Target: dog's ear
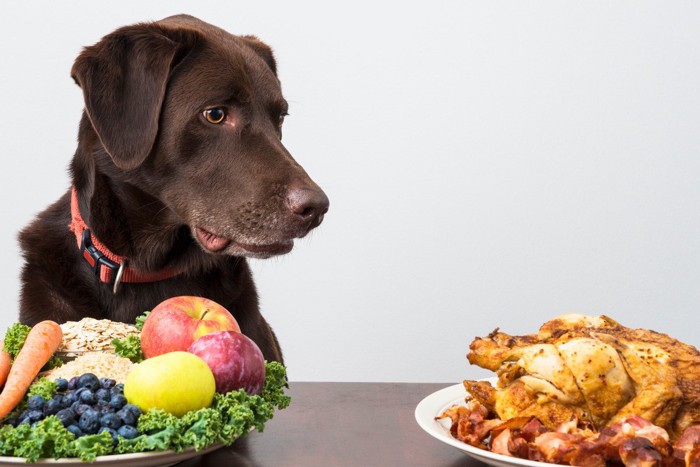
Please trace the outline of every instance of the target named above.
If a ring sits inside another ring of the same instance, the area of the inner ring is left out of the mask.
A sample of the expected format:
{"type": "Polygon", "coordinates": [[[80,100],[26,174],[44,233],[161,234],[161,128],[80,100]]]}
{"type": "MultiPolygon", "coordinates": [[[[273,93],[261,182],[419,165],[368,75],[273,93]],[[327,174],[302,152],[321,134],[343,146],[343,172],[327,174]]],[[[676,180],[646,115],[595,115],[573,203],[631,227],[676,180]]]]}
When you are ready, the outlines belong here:
{"type": "Polygon", "coordinates": [[[273,52],[270,47],[255,36],[251,35],[241,36],[245,44],[249,46],[258,55],[266,62],[275,75],[277,75],[277,67],[273,52]]]}
{"type": "Polygon", "coordinates": [[[160,113],[171,69],[197,41],[197,32],[182,28],[166,28],[150,22],[121,28],[106,36],[97,44],[85,48],[77,58],[70,74],[83,91],[86,113],[107,152],[118,167],[127,170],[133,169],[141,165],[151,151],[157,135],[160,113]]]}

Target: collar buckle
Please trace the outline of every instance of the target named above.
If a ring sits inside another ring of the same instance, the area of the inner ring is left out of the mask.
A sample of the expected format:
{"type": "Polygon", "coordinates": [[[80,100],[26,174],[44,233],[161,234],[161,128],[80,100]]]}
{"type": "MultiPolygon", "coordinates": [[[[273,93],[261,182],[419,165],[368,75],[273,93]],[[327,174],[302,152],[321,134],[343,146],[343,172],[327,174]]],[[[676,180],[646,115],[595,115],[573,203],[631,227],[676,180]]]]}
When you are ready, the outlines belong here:
{"type": "Polygon", "coordinates": [[[80,251],[83,257],[92,268],[96,276],[101,277],[101,266],[103,265],[112,270],[112,278],[120,269],[120,264],[114,262],[105,256],[100,250],[96,248],[92,242],[90,230],[85,228],[82,233],[82,238],[80,251]]]}

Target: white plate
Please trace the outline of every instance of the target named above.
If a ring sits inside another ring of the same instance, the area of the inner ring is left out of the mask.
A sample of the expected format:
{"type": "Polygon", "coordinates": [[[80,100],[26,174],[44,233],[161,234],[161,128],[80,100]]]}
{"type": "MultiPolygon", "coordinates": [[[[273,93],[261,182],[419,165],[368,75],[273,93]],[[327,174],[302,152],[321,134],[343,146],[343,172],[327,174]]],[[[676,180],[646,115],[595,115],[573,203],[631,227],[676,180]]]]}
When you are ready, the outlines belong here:
{"type": "Polygon", "coordinates": [[[167,466],[175,464],[194,457],[206,454],[222,447],[224,445],[219,443],[198,451],[193,448],[181,452],[167,451],[111,455],[101,456],[96,457],[93,463],[86,463],[77,458],[43,459],[35,463],[27,463],[26,458],[16,457],[4,457],[0,456],[0,466],[14,466],[21,465],[25,466],[38,465],[54,465],[58,466],[69,465],[73,466],[81,464],[90,466],[95,465],[102,467],[144,467],[167,466]]]}
{"type": "MultiPolygon", "coordinates": [[[[438,391],[424,398],[417,406],[415,412],[415,418],[420,427],[432,436],[441,441],[460,450],[476,460],[492,466],[501,467],[523,466],[534,467],[541,467],[549,464],[502,455],[475,447],[454,438],[450,432],[451,421],[449,419],[435,420],[435,417],[439,416],[449,407],[455,405],[465,405],[464,400],[467,394],[463,384],[457,384],[438,391]]],[[[494,383],[496,379],[492,378],[485,380],[494,383]]]]}

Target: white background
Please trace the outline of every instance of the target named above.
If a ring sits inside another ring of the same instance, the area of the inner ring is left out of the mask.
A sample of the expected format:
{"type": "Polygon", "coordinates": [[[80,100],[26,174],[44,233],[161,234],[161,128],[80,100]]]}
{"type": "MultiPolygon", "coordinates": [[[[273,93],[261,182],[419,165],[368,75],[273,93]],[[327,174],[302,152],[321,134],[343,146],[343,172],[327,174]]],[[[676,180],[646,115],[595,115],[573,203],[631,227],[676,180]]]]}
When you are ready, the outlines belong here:
{"type": "Polygon", "coordinates": [[[265,315],[279,335],[292,380],[460,382],[463,378],[485,376],[483,370],[469,367],[465,357],[471,339],[499,327],[508,333],[534,333],[542,322],[564,312],[608,314],[624,324],[655,329],[697,345],[700,338],[700,2],[431,1],[382,3],[373,2],[220,2],[132,1],[4,2],[0,8],[0,154],[1,160],[0,289],[3,299],[0,326],[16,321],[21,261],[16,242],[17,231],[68,188],[67,166],[75,149],[78,122],[82,108],[81,93],[68,74],[78,52],[119,26],[187,12],[238,34],[256,34],[274,48],[291,115],[285,126],[284,144],[330,196],[331,208],[322,227],[283,258],[252,262],[265,315]]]}

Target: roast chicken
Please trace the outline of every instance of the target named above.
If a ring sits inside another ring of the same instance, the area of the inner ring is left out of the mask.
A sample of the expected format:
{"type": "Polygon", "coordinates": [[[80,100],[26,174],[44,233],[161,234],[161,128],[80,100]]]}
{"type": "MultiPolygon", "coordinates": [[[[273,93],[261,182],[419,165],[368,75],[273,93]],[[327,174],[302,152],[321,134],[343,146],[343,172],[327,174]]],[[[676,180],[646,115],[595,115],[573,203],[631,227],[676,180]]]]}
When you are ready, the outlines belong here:
{"type": "Polygon", "coordinates": [[[593,429],[599,430],[629,416],[637,415],[666,430],[672,440],[677,439],[687,427],[700,423],[700,354],[696,348],[661,333],[649,330],[628,328],[605,316],[595,317],[568,313],[543,324],[536,335],[512,336],[496,330],[486,337],[476,339],[470,344],[469,363],[497,372],[498,380],[495,386],[486,381],[464,381],[465,387],[472,397],[494,412],[504,421],[516,417],[535,416],[546,426],[554,428],[575,418],[593,429]]]}

